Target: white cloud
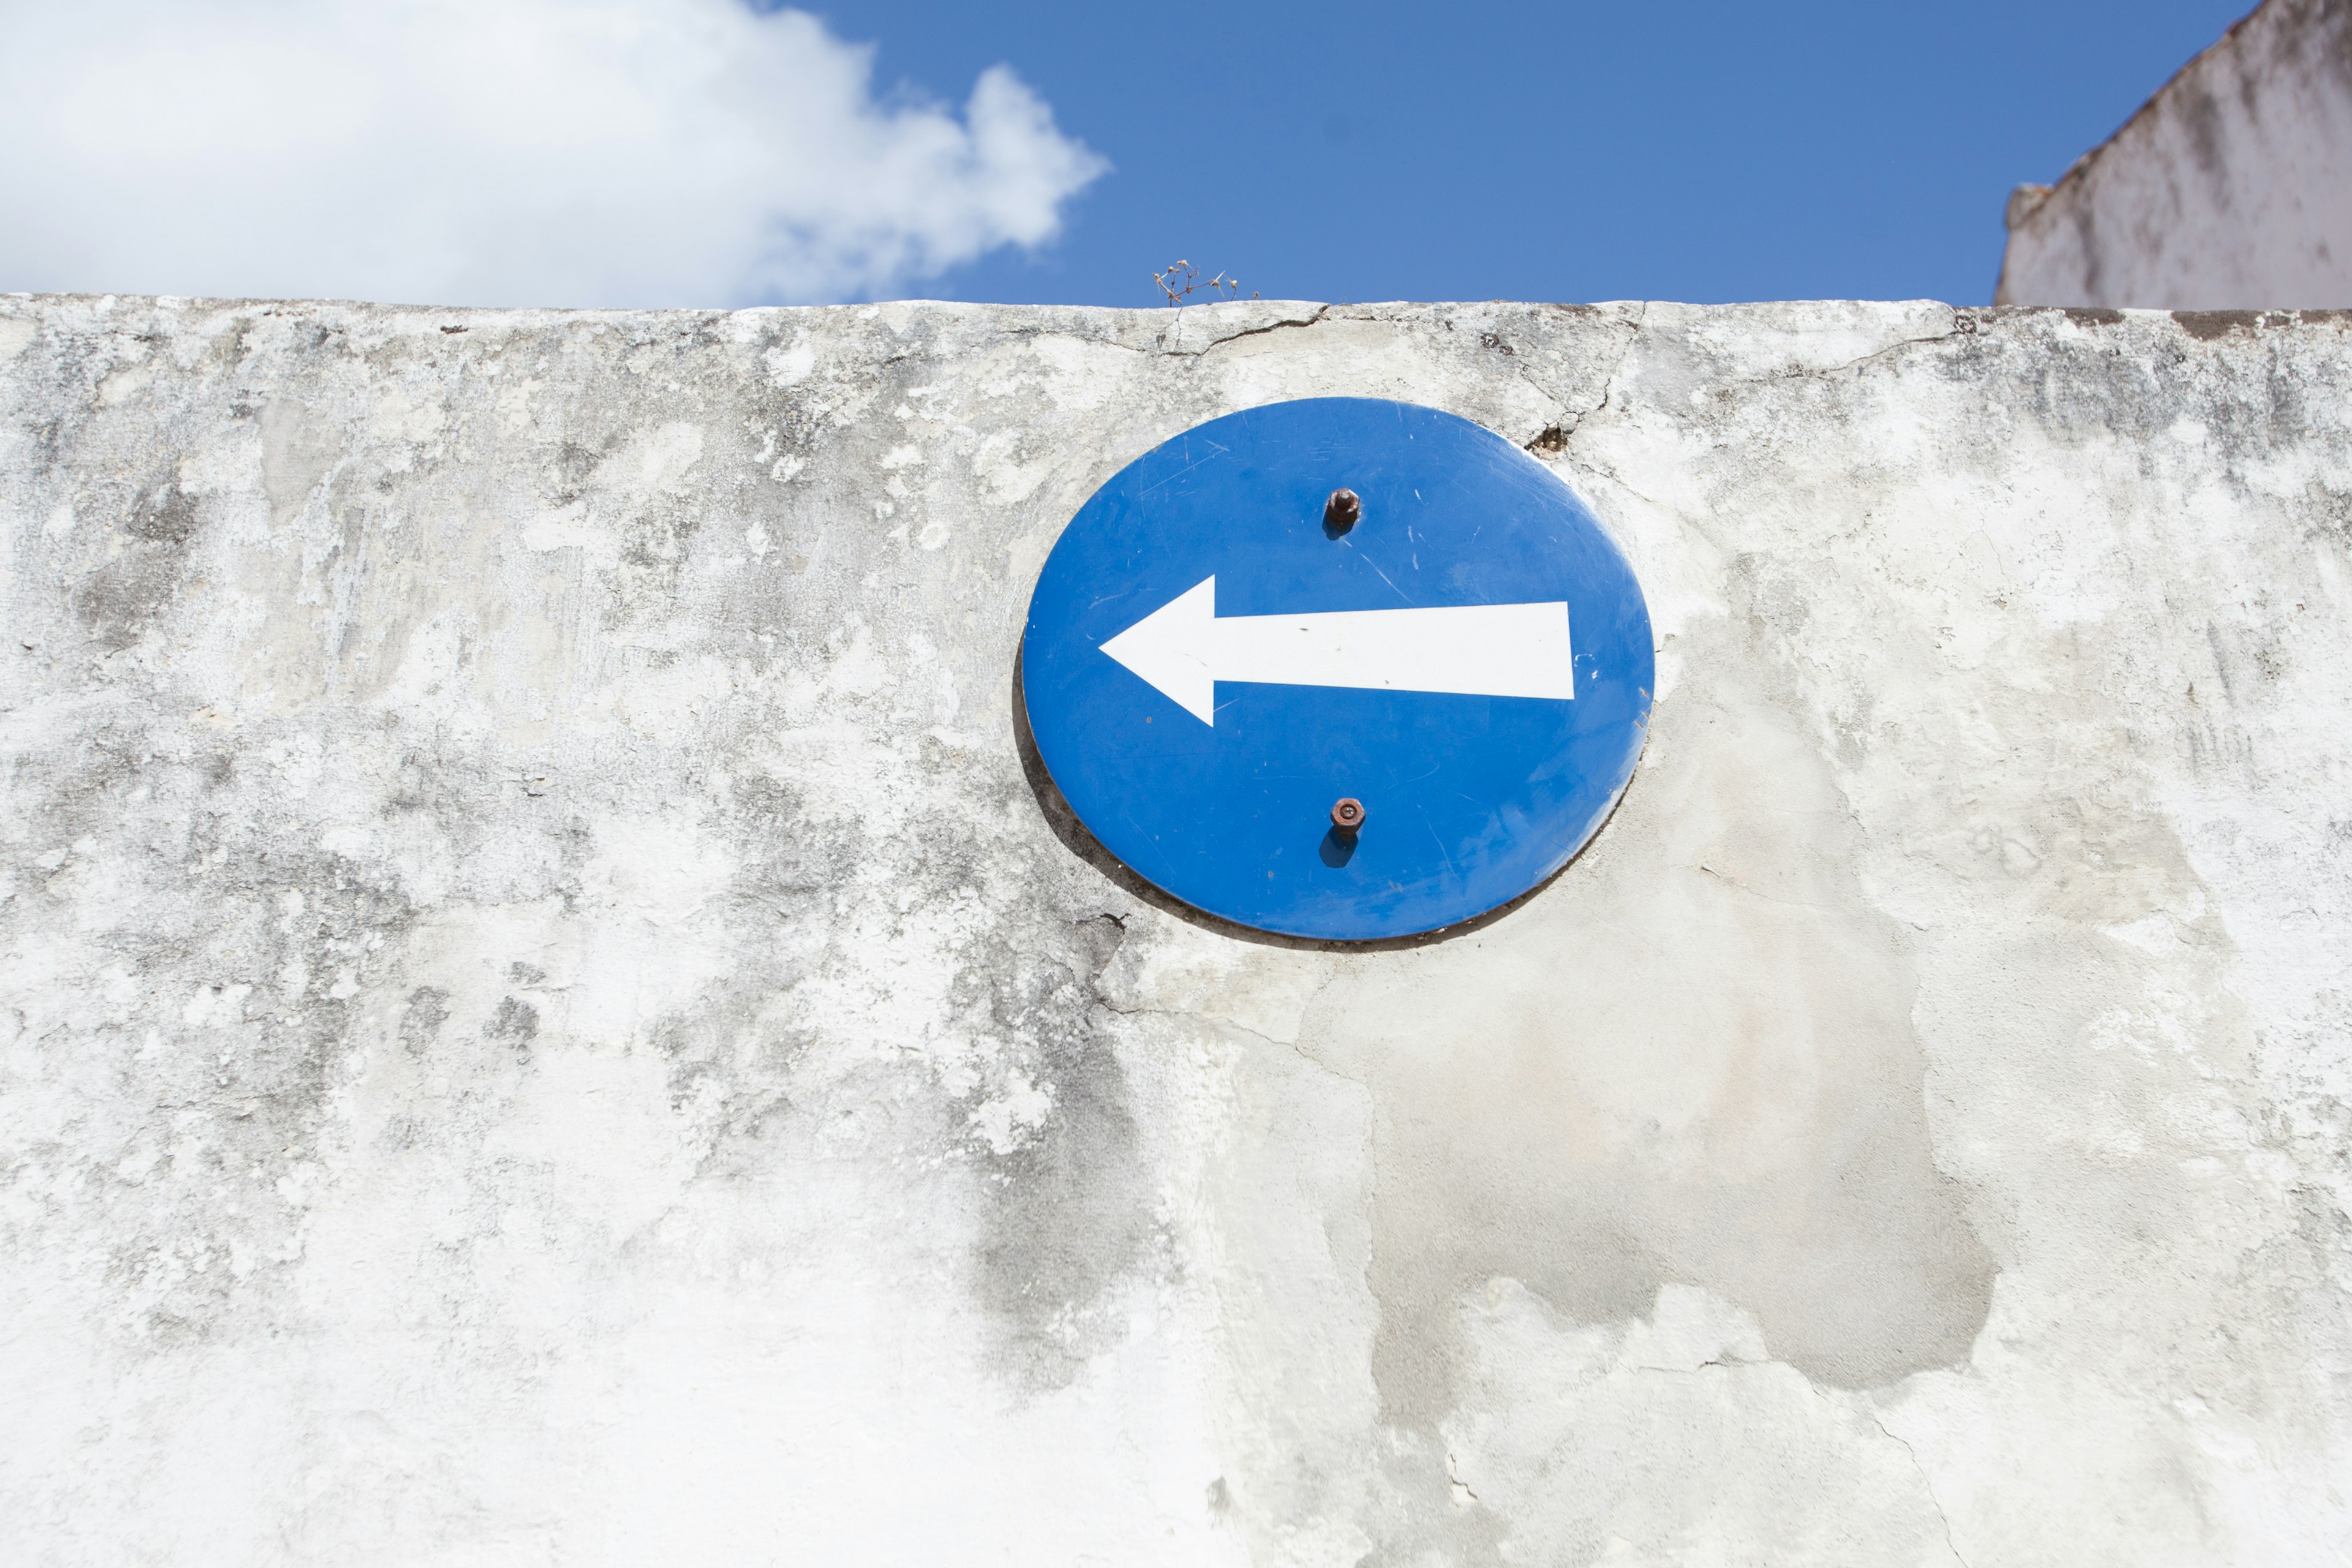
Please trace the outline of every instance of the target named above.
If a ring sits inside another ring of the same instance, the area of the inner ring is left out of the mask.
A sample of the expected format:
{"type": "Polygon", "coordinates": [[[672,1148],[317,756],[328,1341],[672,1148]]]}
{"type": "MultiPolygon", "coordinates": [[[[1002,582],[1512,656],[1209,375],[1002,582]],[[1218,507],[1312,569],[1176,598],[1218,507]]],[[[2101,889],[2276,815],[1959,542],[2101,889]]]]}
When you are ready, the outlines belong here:
{"type": "Polygon", "coordinates": [[[805,13],[758,15],[733,0],[0,0],[0,289],[351,298],[424,303],[654,306],[835,299],[892,291],[1003,245],[1037,246],[1054,237],[1066,203],[1107,167],[1005,67],[982,73],[962,111],[875,97],[869,47],[844,42],[805,13]]]}

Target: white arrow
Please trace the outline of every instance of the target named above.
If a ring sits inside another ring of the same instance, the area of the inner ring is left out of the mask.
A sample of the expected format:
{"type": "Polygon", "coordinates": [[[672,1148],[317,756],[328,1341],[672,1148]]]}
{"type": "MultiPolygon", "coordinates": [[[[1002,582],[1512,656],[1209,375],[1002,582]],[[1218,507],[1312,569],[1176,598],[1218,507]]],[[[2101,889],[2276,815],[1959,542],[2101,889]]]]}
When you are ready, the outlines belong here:
{"type": "Polygon", "coordinates": [[[1567,604],[1559,602],[1217,617],[1213,575],[1101,645],[1101,650],[1205,723],[1214,725],[1213,687],[1219,681],[1318,686],[1561,700],[1574,698],[1574,681],[1567,604]]]}

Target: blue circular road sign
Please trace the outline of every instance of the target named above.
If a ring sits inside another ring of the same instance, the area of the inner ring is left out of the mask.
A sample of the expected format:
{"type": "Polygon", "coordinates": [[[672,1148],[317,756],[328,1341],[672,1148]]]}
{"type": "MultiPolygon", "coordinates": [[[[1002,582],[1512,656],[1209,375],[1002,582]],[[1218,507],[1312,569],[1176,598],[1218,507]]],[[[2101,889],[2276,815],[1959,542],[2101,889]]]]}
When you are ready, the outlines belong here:
{"type": "Polygon", "coordinates": [[[1511,900],[1560,868],[1595,832],[1633,774],[1654,688],[1651,621],[1632,568],[1587,509],[1541,464],[1503,438],[1455,416],[1406,403],[1335,397],[1269,405],[1204,423],[1145,454],[1109,480],[1079,510],[1050,554],[1033,596],[1021,659],[1026,713],[1041,759],[1078,817],[1128,868],[1189,905],[1253,928],[1312,938],[1372,941],[1454,925],[1511,900]]]}

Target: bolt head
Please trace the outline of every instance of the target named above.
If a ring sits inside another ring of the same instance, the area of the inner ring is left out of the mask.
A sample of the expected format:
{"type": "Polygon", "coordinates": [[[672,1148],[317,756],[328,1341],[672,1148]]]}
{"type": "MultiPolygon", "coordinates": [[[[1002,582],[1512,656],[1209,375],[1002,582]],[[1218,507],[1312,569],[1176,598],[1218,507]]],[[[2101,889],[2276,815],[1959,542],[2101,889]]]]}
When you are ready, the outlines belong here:
{"type": "Polygon", "coordinates": [[[1366,820],[1367,813],[1360,801],[1353,797],[1342,797],[1332,806],[1330,816],[1333,827],[1340,833],[1350,835],[1356,832],[1366,820]]]}
{"type": "Polygon", "coordinates": [[[1360,520],[1362,510],[1360,499],[1351,490],[1344,488],[1333,491],[1327,503],[1325,520],[1336,531],[1344,531],[1349,529],[1360,520]]]}

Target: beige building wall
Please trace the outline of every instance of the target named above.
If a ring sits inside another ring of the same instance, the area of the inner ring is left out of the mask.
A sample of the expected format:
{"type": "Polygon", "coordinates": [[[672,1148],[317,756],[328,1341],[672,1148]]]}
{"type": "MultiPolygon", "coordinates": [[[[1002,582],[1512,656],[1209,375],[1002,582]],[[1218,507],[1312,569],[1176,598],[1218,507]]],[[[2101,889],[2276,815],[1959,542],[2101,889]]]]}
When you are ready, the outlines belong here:
{"type": "Polygon", "coordinates": [[[2352,306],[2352,0],[2269,0],[2179,73],[2107,142],[2077,162],[2053,187],[2021,185],[2010,200],[2007,248],[1997,303],[2208,310],[2352,306]]]}

